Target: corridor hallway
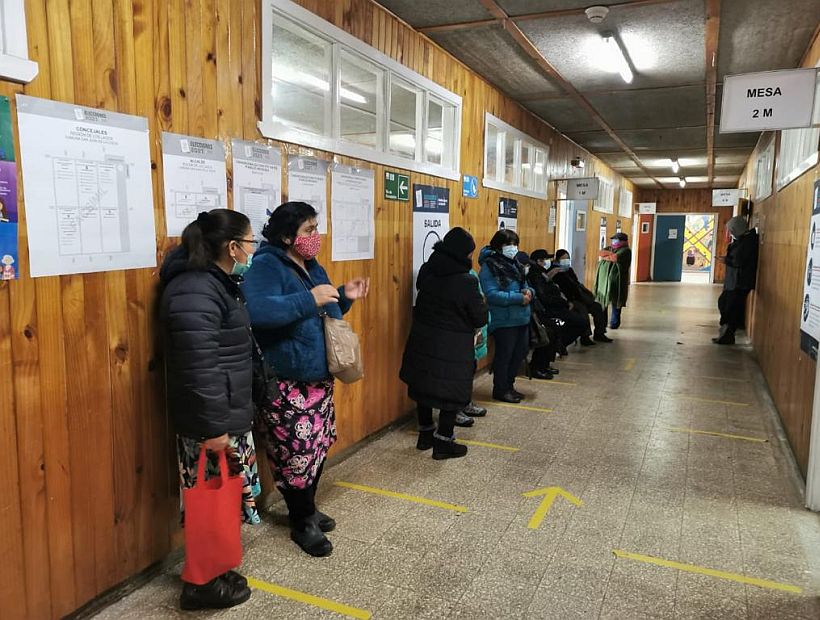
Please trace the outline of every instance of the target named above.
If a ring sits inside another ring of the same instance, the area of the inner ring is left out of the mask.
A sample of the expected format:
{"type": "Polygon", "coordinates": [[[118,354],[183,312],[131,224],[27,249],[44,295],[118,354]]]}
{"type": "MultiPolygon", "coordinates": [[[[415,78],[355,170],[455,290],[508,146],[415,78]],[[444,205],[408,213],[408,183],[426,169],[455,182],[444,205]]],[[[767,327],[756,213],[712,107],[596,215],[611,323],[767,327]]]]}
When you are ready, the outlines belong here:
{"type": "MultiPolygon", "coordinates": [[[[319,494],[319,507],[337,519],[331,558],[310,559],[289,540],[281,502],[261,525],[243,528],[247,543],[242,571],[256,587],[250,602],[225,612],[201,614],[208,618],[391,618],[414,619],[577,618],[820,618],[820,529],[817,516],[803,509],[795,475],[750,348],[715,347],[717,288],[694,285],[636,285],[614,344],[582,349],[572,346],[555,382],[517,382],[528,397],[519,407],[489,406],[491,412],[471,429],[457,429],[457,436],[475,443],[465,459],[438,462],[415,450],[412,421],[386,433],[329,469],[319,494]],[[537,510],[546,496],[524,497],[525,492],[557,486],[571,495],[558,496],[539,524],[537,510]],[[439,505],[418,504],[404,496],[435,500],[439,505]],[[399,493],[401,497],[376,494],[378,490],[399,493]]],[[[195,617],[178,610],[179,566],[98,615],[111,620],[195,617]]],[[[489,401],[489,377],[477,380],[476,400],[489,401]]]]}

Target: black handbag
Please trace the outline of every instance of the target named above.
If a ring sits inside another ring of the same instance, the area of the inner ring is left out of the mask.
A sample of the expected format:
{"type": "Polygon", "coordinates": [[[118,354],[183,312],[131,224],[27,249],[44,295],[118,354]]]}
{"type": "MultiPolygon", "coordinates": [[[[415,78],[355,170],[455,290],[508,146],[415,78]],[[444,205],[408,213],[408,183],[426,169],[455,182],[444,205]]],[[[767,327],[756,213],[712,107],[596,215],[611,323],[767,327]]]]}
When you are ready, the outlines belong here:
{"type": "Polygon", "coordinates": [[[265,358],[261,348],[250,330],[249,331],[253,346],[252,379],[252,397],[254,404],[258,407],[268,405],[281,397],[278,378],[270,367],[265,358]]]}
{"type": "Polygon", "coordinates": [[[550,340],[548,329],[542,321],[541,316],[544,312],[544,308],[535,297],[531,305],[533,306],[531,314],[529,336],[530,334],[530,348],[534,349],[549,346],[550,340]]]}

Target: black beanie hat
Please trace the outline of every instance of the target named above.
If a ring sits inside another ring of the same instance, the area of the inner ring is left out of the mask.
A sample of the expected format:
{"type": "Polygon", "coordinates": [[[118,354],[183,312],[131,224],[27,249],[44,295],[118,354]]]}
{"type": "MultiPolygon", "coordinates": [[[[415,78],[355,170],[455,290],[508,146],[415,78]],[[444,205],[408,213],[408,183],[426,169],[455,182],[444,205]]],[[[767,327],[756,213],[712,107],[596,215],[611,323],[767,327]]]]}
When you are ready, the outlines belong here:
{"type": "Polygon", "coordinates": [[[466,257],[472,253],[475,249],[475,241],[469,232],[460,227],[454,227],[444,237],[442,244],[443,248],[451,255],[459,257],[466,257]]]}

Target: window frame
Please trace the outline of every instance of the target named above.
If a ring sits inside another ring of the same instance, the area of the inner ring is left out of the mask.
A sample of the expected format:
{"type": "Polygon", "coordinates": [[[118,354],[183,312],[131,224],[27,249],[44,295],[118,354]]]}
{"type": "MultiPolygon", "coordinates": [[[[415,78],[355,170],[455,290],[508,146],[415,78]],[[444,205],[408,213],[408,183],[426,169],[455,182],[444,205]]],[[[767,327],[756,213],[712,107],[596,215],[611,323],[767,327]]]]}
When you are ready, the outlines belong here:
{"type": "Polygon", "coordinates": [[[618,215],[620,218],[631,219],[634,217],[633,206],[634,196],[633,192],[622,186],[619,191],[618,215]]]}
{"type": "Polygon", "coordinates": [[[390,58],[366,43],[289,0],[262,0],[262,119],[258,121],[258,128],[264,137],[300,145],[400,169],[413,171],[450,180],[461,180],[462,97],[390,58]],[[273,29],[276,19],[285,20],[330,43],[332,51],[332,68],[330,83],[331,112],[330,129],[322,136],[300,130],[274,119],[275,111],[272,94],[273,80],[273,29]],[[341,58],[344,53],[382,70],[380,102],[377,106],[377,149],[341,139],[341,58]],[[422,94],[417,100],[416,154],[413,160],[391,153],[389,149],[391,85],[394,79],[408,84],[422,94]],[[453,108],[453,122],[451,144],[447,144],[447,135],[443,132],[442,165],[427,163],[425,155],[428,101],[431,96],[437,101],[453,108]]]}
{"type": "Polygon", "coordinates": [[[485,112],[482,187],[533,198],[545,199],[550,181],[546,170],[550,147],[503,121],[489,112],[485,112]],[[534,190],[538,185],[538,176],[533,169],[532,178],[533,189],[523,186],[522,151],[524,145],[531,149],[531,165],[534,166],[537,159],[537,152],[542,151],[544,155],[544,169],[542,175],[544,192],[534,190]],[[492,178],[487,177],[488,165],[488,136],[491,125],[496,131],[496,144],[495,163],[496,177],[492,178]],[[513,153],[513,179],[512,183],[505,182],[507,141],[510,136],[514,142],[513,153]]]}
{"type": "Polygon", "coordinates": [[[605,177],[598,176],[599,187],[598,192],[598,196],[593,202],[593,211],[611,215],[615,215],[615,203],[614,198],[615,186],[613,181],[605,177]],[[606,196],[606,200],[602,199],[606,196]],[[609,210],[606,210],[607,206],[609,210]]]}
{"type": "Polygon", "coordinates": [[[767,199],[772,195],[774,186],[775,160],[775,136],[771,136],[766,147],[760,150],[755,160],[754,182],[753,193],[753,200],[756,202],[767,199]],[[762,175],[760,168],[761,164],[764,160],[768,163],[767,169],[762,175]],[[766,185],[761,186],[761,181],[766,174],[767,181],[766,185]]]}
{"type": "Polygon", "coordinates": [[[27,29],[25,11],[25,0],[0,0],[0,78],[24,84],[32,81],[39,74],[39,67],[38,63],[29,59],[28,50],[27,29]]]}
{"type": "MultiPolygon", "coordinates": [[[[820,160],[820,78],[816,83],[814,108],[812,118],[812,125],[808,127],[777,131],[779,142],[774,172],[774,186],[778,192],[818,164],[820,160]],[[801,142],[808,133],[809,146],[813,145],[812,152],[805,157],[795,162],[790,170],[786,171],[781,170],[781,164],[784,153],[784,140],[788,131],[788,136],[798,136],[801,142]]],[[[820,62],[814,67],[819,68],[820,62]]]]}

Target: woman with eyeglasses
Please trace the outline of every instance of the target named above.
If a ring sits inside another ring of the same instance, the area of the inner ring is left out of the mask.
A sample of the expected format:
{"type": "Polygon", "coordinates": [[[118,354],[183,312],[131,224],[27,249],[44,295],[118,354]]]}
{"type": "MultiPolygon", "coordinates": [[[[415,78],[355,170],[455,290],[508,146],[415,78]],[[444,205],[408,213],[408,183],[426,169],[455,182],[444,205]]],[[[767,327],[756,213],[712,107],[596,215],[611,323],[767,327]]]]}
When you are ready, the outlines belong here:
{"type": "MultiPolygon", "coordinates": [[[[248,523],[260,523],[254,499],[260,492],[254,444],[251,433],[254,411],[252,400],[252,341],[249,318],[239,284],[251,264],[255,245],[249,220],[244,214],[226,209],[217,209],[202,213],[183,230],[181,244],[166,257],[160,272],[162,291],[160,313],[166,347],[166,381],[168,410],[177,434],[177,450],[181,487],[190,489],[197,484],[197,466],[201,450],[209,451],[207,477],[219,475],[218,452],[227,451],[230,474],[244,476],[243,501],[236,508],[248,523]]],[[[246,602],[251,594],[245,578],[232,570],[204,584],[184,583],[180,604],[186,610],[226,608],[246,602]]]]}
{"type": "Polygon", "coordinates": [[[257,419],[260,436],[265,437],[266,451],[276,484],[287,504],[291,529],[291,538],[303,551],[315,557],[328,556],[334,547],[324,534],[335,529],[335,520],[316,509],[315,495],[328,451],[336,439],[333,377],[328,368],[322,315],[340,319],[350,309],[354,301],[366,297],[370,280],[356,278],[337,288],[332,285],[326,272],[316,259],[321,247],[316,210],[305,202],[286,202],[274,211],[263,231],[264,241],[255,256],[255,263],[243,286],[254,331],[267,361],[278,378],[280,396],[260,406],[257,419]]]}

